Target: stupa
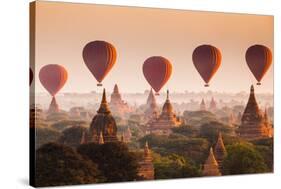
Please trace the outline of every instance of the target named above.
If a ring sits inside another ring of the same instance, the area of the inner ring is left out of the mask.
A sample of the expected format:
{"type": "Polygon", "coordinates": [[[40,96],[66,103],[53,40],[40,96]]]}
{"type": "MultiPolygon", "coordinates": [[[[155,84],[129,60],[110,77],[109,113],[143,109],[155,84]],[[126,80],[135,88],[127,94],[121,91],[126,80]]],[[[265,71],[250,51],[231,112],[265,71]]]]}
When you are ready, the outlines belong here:
{"type": "Polygon", "coordinates": [[[111,99],[109,105],[110,108],[112,113],[115,115],[123,116],[125,114],[131,111],[131,110],[127,103],[123,101],[120,93],[117,84],[114,85],[113,93],[111,95],[111,99]]]}
{"type": "Polygon", "coordinates": [[[153,160],[151,154],[150,150],[148,146],[148,145],[147,141],[144,148],[144,151],[142,159],[139,163],[138,175],[140,176],[142,180],[153,180],[154,178],[154,167],[152,161],[153,160]]]}
{"type": "Polygon", "coordinates": [[[112,116],[107,103],[105,88],[103,91],[102,100],[99,109],[94,117],[90,126],[89,132],[89,136],[91,141],[96,143],[100,143],[101,141],[101,136],[104,143],[110,142],[114,142],[118,141],[117,136],[117,128],[115,120],[113,116],[112,116]]]}
{"type": "Polygon", "coordinates": [[[169,135],[171,132],[171,128],[177,127],[180,126],[181,122],[179,118],[174,114],[172,105],[169,98],[169,91],[167,91],[167,97],[162,109],[160,116],[159,116],[147,123],[147,129],[148,133],[151,133],[169,135]]]}
{"type": "Polygon", "coordinates": [[[202,99],[200,105],[200,111],[206,111],[206,107],[204,99],[202,99]]]}
{"type": "Polygon", "coordinates": [[[218,137],[217,142],[214,149],[214,154],[218,164],[220,170],[222,170],[222,164],[224,159],[227,155],[227,152],[225,147],[224,144],[221,132],[220,131],[218,137]]]}
{"type": "Polygon", "coordinates": [[[211,146],[210,150],[209,155],[206,161],[205,162],[203,169],[203,176],[220,176],[221,174],[219,168],[219,166],[217,162],[213,153],[213,150],[211,146]]]}
{"type": "Polygon", "coordinates": [[[49,106],[48,112],[49,114],[54,113],[58,113],[59,111],[59,105],[57,104],[56,99],[57,98],[53,97],[51,102],[49,106]]]}
{"type": "Polygon", "coordinates": [[[246,139],[247,140],[252,140],[264,138],[268,138],[272,136],[272,129],[271,125],[265,122],[264,117],[261,112],[256,101],[253,84],[250,90],[250,95],[245,109],[241,119],[241,123],[238,129],[238,135],[242,138],[246,139]]]}
{"type": "Polygon", "coordinates": [[[211,102],[210,100],[210,105],[209,110],[212,112],[216,111],[217,107],[217,106],[216,102],[212,96],[211,102]]]}
{"type": "Polygon", "coordinates": [[[151,88],[149,95],[147,99],[146,109],[144,113],[145,117],[146,120],[148,121],[155,118],[159,116],[159,111],[156,101],[154,94],[151,88]]]}

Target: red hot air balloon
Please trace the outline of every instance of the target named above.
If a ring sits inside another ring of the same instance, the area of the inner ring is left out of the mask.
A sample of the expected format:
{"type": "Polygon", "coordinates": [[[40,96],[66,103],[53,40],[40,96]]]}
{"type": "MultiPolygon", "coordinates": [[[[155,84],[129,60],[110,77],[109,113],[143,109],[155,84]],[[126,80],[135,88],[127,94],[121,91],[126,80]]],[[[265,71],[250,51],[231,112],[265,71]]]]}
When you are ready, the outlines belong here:
{"type": "Polygon", "coordinates": [[[65,68],[59,65],[55,64],[50,64],[41,68],[39,74],[39,78],[41,83],[44,87],[52,96],[52,101],[49,108],[49,112],[57,112],[59,111],[58,106],[56,102],[55,96],[64,85],[66,83],[68,76],[67,72],[65,68]]]}
{"type": "Polygon", "coordinates": [[[112,68],[115,64],[117,55],[115,47],[111,44],[107,42],[103,41],[94,41],[90,42],[84,47],[82,55],[85,63],[88,68],[99,83],[96,85],[101,86],[102,86],[101,82],[112,68]]]}
{"type": "Polygon", "coordinates": [[[257,85],[261,85],[261,83],[260,82],[263,77],[269,68],[272,63],[272,54],[269,48],[265,46],[261,45],[253,45],[247,49],[245,57],[246,59],[247,64],[249,68],[255,77],[258,82],[257,85]]]}
{"type": "Polygon", "coordinates": [[[33,72],[31,68],[29,70],[29,82],[30,86],[33,80],[33,72]]]}
{"type": "Polygon", "coordinates": [[[165,84],[169,79],[172,73],[172,64],[166,58],[159,56],[155,56],[148,58],[143,64],[143,73],[146,79],[156,93],[156,95],[159,95],[159,93],[158,93],[165,84]]]}
{"type": "Polygon", "coordinates": [[[215,47],[210,45],[203,45],[199,46],[193,51],[192,58],[194,65],[197,70],[202,78],[205,82],[205,87],[208,87],[211,79],[217,71],[219,68],[221,64],[221,54],[218,48],[215,47]]]}

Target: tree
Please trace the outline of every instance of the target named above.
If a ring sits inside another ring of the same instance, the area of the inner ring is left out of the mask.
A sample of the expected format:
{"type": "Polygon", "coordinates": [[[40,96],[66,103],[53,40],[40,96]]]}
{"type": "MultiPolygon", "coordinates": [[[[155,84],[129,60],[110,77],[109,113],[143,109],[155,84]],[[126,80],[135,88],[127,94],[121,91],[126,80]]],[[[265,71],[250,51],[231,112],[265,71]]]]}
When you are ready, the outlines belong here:
{"type": "Polygon", "coordinates": [[[262,173],[267,172],[268,169],[263,158],[259,152],[255,149],[254,145],[253,145],[249,143],[238,143],[231,145],[227,146],[227,150],[228,154],[226,158],[224,159],[223,164],[223,174],[227,175],[238,174],[243,174],[262,173]]]}
{"type": "Polygon", "coordinates": [[[193,137],[197,136],[199,131],[198,132],[198,128],[188,125],[182,125],[184,126],[172,128],[172,131],[175,133],[181,134],[188,137],[193,137]]]}
{"type": "Polygon", "coordinates": [[[200,131],[200,136],[204,138],[207,138],[212,144],[216,142],[218,135],[219,132],[222,132],[223,134],[232,135],[234,133],[234,129],[233,128],[226,125],[220,122],[212,121],[213,122],[206,123],[202,125],[201,124],[200,131]]]}
{"type": "Polygon", "coordinates": [[[182,156],[176,154],[172,154],[168,156],[161,156],[158,154],[154,154],[154,162],[153,160],[155,171],[155,178],[158,179],[165,179],[178,178],[193,177],[197,177],[201,175],[200,170],[193,165],[189,162],[182,156]]]}
{"type": "Polygon", "coordinates": [[[67,128],[74,126],[86,126],[87,124],[87,122],[86,121],[74,120],[61,120],[63,121],[59,121],[52,124],[51,127],[59,131],[61,131],[67,128]]]}
{"type": "Polygon", "coordinates": [[[36,158],[35,183],[36,187],[53,186],[66,185],[81,184],[85,184],[94,183],[98,181],[98,171],[95,164],[91,161],[84,158],[72,149],[72,148],[58,144],[54,143],[49,143],[44,145],[36,151],[36,158]]]}
{"type": "Polygon", "coordinates": [[[81,144],[80,143],[82,138],[83,132],[87,135],[87,128],[79,126],[73,126],[69,128],[64,130],[62,133],[62,135],[58,140],[59,143],[70,146],[71,147],[76,147],[81,144]]]}
{"type": "Polygon", "coordinates": [[[129,151],[126,145],[120,142],[114,143],[107,143],[100,145],[93,143],[83,144],[78,147],[77,152],[87,157],[92,160],[96,164],[97,164],[99,169],[104,177],[106,178],[105,182],[113,182],[128,181],[132,181],[137,179],[137,174],[138,164],[136,155],[132,152],[129,151]]]}
{"type": "Polygon", "coordinates": [[[61,134],[57,131],[53,129],[41,127],[36,127],[36,148],[38,148],[44,144],[51,142],[53,142],[57,141],[61,134]]]}

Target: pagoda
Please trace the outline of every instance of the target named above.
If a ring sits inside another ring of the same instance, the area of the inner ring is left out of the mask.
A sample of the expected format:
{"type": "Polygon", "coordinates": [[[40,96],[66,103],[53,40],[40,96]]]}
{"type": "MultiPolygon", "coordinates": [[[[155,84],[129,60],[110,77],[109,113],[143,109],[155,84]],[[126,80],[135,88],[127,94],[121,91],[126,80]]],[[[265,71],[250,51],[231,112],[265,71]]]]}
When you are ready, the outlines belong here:
{"type": "Polygon", "coordinates": [[[209,110],[212,112],[216,111],[217,107],[217,105],[213,97],[212,98],[210,104],[209,110]]]}
{"type": "Polygon", "coordinates": [[[219,171],[219,166],[215,158],[212,147],[210,149],[209,155],[206,161],[205,162],[203,169],[203,176],[221,176],[220,169],[219,171]]]}
{"type": "Polygon", "coordinates": [[[105,89],[103,91],[102,100],[99,109],[93,119],[90,126],[89,131],[89,136],[91,141],[95,143],[101,143],[101,141],[104,143],[110,142],[114,142],[118,141],[117,136],[117,128],[115,120],[110,111],[107,103],[105,89]]]}
{"type": "Polygon", "coordinates": [[[181,122],[179,118],[174,114],[172,105],[169,98],[169,91],[167,91],[167,97],[162,109],[160,116],[159,116],[154,119],[153,119],[147,123],[147,129],[148,133],[151,133],[169,135],[171,132],[171,128],[177,127],[180,126],[181,122]]]}
{"type": "Polygon", "coordinates": [[[147,99],[146,108],[146,109],[144,113],[146,120],[148,120],[148,121],[157,117],[158,115],[159,117],[159,112],[155,97],[153,92],[151,88],[149,95],[147,99]]]}
{"type": "Polygon", "coordinates": [[[200,105],[200,111],[206,111],[206,107],[204,99],[202,99],[200,105]]]}
{"type": "Polygon", "coordinates": [[[154,178],[154,167],[152,161],[153,160],[151,154],[150,150],[148,146],[148,145],[147,141],[145,144],[144,151],[142,159],[139,163],[138,176],[141,177],[141,180],[153,180],[154,178]]]}
{"type": "Polygon", "coordinates": [[[227,152],[225,147],[224,144],[221,132],[220,131],[218,137],[217,142],[214,149],[214,154],[218,164],[220,170],[222,170],[222,164],[224,159],[227,155],[227,152]]]}
{"type": "Polygon", "coordinates": [[[48,112],[49,114],[54,113],[58,113],[59,111],[59,107],[56,101],[56,99],[57,98],[53,97],[51,102],[49,106],[48,112]]]}
{"type": "Polygon", "coordinates": [[[119,89],[116,83],[114,86],[113,93],[111,95],[111,99],[109,105],[110,108],[113,113],[117,115],[122,116],[126,113],[130,112],[131,110],[127,103],[122,100],[121,95],[119,91],[119,89]]]}
{"type": "Polygon", "coordinates": [[[265,122],[264,117],[261,112],[256,101],[253,84],[250,90],[250,95],[245,109],[241,119],[241,123],[238,129],[238,135],[242,138],[246,139],[247,140],[252,140],[264,138],[268,138],[272,136],[272,129],[271,125],[265,122]]]}

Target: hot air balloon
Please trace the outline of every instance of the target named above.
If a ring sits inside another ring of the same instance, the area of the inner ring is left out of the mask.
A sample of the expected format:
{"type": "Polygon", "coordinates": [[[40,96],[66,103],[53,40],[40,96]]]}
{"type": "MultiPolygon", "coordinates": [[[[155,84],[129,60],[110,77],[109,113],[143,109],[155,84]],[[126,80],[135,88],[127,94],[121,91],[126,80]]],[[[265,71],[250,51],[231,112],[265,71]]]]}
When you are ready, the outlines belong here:
{"type": "Polygon", "coordinates": [[[261,45],[253,45],[247,49],[245,57],[246,59],[247,64],[250,70],[253,74],[258,82],[257,85],[261,85],[261,83],[260,82],[263,77],[269,68],[272,63],[272,54],[269,48],[265,46],[261,45]]]}
{"type": "Polygon", "coordinates": [[[143,73],[147,81],[154,90],[156,92],[156,96],[160,94],[158,93],[165,84],[169,79],[172,73],[172,65],[170,62],[170,61],[163,57],[159,56],[153,56],[149,58],[145,60],[145,61],[143,64],[143,73]]]}
{"type": "Polygon", "coordinates": [[[106,75],[107,75],[114,65],[116,61],[116,57],[117,55],[115,47],[111,44],[107,42],[103,41],[94,41],[87,43],[83,50],[83,53],[82,53],[84,61],[86,65],[98,82],[97,86],[102,86],[101,82],[102,82],[106,75]]]}
{"type": "Polygon", "coordinates": [[[51,94],[52,98],[52,101],[49,110],[49,112],[57,112],[58,110],[58,106],[56,102],[55,96],[64,85],[66,83],[68,76],[66,69],[60,65],[54,64],[50,64],[41,68],[39,74],[39,78],[41,83],[47,91],[51,94]]]}
{"type": "Polygon", "coordinates": [[[205,81],[205,87],[208,87],[211,79],[214,75],[220,66],[221,64],[221,54],[218,48],[215,47],[210,45],[200,45],[202,46],[198,46],[193,52],[192,57],[193,63],[195,67],[204,81],[205,81]]]}
{"type": "Polygon", "coordinates": [[[29,70],[29,82],[30,86],[33,80],[33,72],[31,68],[29,70]]]}

